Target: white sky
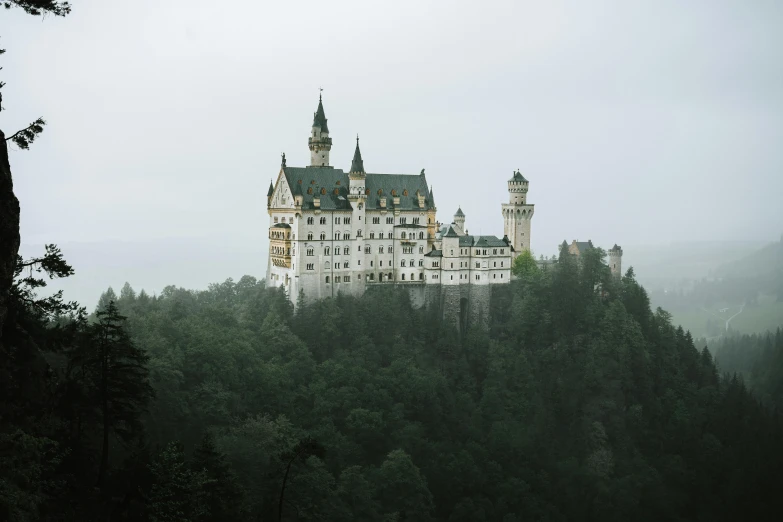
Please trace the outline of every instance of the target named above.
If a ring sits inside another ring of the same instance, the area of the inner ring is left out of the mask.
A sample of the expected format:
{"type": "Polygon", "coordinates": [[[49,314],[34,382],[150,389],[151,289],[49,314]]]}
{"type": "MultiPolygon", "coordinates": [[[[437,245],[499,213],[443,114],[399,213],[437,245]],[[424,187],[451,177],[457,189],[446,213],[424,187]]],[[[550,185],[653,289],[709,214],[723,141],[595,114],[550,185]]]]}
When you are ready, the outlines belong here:
{"type": "Polygon", "coordinates": [[[529,201],[537,205],[531,238],[534,253],[551,254],[562,239],[590,239],[601,245],[699,240],[777,240],[783,226],[783,1],[531,1],[262,2],[250,0],[72,0],[73,13],[65,18],[33,18],[17,10],[0,12],[1,78],[7,82],[0,124],[8,134],[40,115],[50,123],[30,151],[11,151],[15,188],[22,205],[23,243],[127,241],[190,237],[259,243],[258,276],[266,265],[266,191],[285,151],[291,167],[308,164],[307,139],[320,86],[333,140],[332,165],[348,169],[357,132],[368,172],[417,173],[424,167],[434,188],[441,221],[448,221],[461,204],[471,233],[503,235],[500,203],[507,198],[506,181],[517,167],[530,181],[529,201]]]}

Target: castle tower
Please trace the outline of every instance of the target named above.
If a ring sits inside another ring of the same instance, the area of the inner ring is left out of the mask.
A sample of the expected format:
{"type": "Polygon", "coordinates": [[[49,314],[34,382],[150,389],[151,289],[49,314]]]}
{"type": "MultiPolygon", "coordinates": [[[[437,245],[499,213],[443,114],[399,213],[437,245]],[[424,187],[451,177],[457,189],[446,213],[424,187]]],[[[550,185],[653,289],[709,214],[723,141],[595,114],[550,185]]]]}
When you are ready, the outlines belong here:
{"type": "Polygon", "coordinates": [[[461,232],[465,233],[465,219],[466,217],[460,206],[455,214],[453,222],[458,226],[461,232]]]}
{"type": "Polygon", "coordinates": [[[322,102],[322,98],[319,94],[319,102],[317,110],[314,115],[314,119],[310,136],[308,140],[309,148],[311,152],[311,160],[310,167],[329,167],[329,156],[332,144],[332,140],[329,136],[329,132],[322,102]]]}
{"type": "Polygon", "coordinates": [[[357,134],[355,152],[353,158],[349,175],[349,181],[350,185],[349,194],[351,199],[362,197],[364,200],[365,194],[365,187],[366,173],[364,169],[363,162],[359,146],[359,138],[357,134]]]}
{"type": "Polygon", "coordinates": [[[501,206],[504,219],[504,234],[509,240],[517,256],[526,250],[530,250],[531,230],[531,222],[534,212],[534,205],[527,203],[527,195],[529,183],[519,171],[515,171],[512,177],[508,182],[509,202],[501,206]]]}
{"type": "Polygon", "coordinates": [[[352,283],[351,287],[354,295],[358,296],[362,295],[365,289],[366,277],[362,277],[364,268],[360,265],[364,257],[364,242],[365,232],[364,227],[367,223],[366,214],[366,196],[365,187],[366,175],[359,145],[359,139],[357,134],[356,146],[349,174],[349,191],[348,198],[353,210],[352,215],[354,242],[351,248],[351,259],[350,266],[354,268],[352,275],[352,283]]]}
{"type": "Polygon", "coordinates": [[[612,274],[615,278],[619,279],[622,275],[621,264],[623,252],[621,247],[616,244],[608,251],[609,257],[609,266],[612,274]]]}

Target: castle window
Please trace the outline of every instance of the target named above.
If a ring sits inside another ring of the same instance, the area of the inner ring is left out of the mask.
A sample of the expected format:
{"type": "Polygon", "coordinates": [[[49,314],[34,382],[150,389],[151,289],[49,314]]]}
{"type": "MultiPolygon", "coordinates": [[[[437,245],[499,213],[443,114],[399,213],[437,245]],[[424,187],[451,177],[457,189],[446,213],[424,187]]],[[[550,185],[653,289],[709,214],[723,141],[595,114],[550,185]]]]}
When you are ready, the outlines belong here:
{"type": "Polygon", "coordinates": [[[383,260],[380,260],[379,262],[379,266],[382,267],[383,265],[383,260]]]}
{"type": "Polygon", "coordinates": [[[403,217],[400,217],[399,222],[399,224],[407,224],[407,218],[403,217]]]}
{"type": "Polygon", "coordinates": [[[350,224],[351,222],[351,218],[349,217],[345,217],[344,220],[344,224],[350,224]]]}
{"type": "Polygon", "coordinates": [[[454,250],[452,248],[450,251],[450,255],[452,255],[453,257],[454,253],[453,255],[454,250]]]}
{"type": "Polygon", "coordinates": [[[387,277],[390,281],[391,279],[392,281],[393,277],[392,273],[388,273],[387,277]]]}
{"type": "Polygon", "coordinates": [[[501,280],[503,278],[503,274],[501,272],[500,276],[501,280]]]}
{"type": "Polygon", "coordinates": [[[329,255],[330,253],[330,247],[325,247],[324,252],[325,255],[329,255]]]}
{"type": "Polygon", "coordinates": [[[293,217],[289,217],[289,221],[288,222],[292,224],[293,222],[293,217]]]}
{"type": "Polygon", "coordinates": [[[388,253],[393,253],[393,246],[389,245],[391,246],[388,246],[388,253]]]}
{"type": "Polygon", "coordinates": [[[357,279],[361,279],[361,274],[358,274],[357,277],[357,279]]]}
{"type": "Polygon", "coordinates": [[[419,224],[419,222],[420,218],[418,217],[414,217],[412,221],[414,225],[415,224],[419,224]]]}
{"type": "Polygon", "coordinates": [[[326,276],[325,279],[325,281],[327,284],[330,283],[330,276],[326,276]]]}
{"type": "Polygon", "coordinates": [[[419,279],[422,280],[424,280],[424,274],[422,273],[419,274],[419,279]]]}
{"type": "Polygon", "coordinates": [[[424,252],[424,248],[425,247],[421,246],[419,248],[419,254],[423,254],[424,252]]]}
{"type": "Polygon", "coordinates": [[[357,238],[363,237],[362,236],[362,231],[360,228],[357,232],[357,238]]]}
{"type": "Polygon", "coordinates": [[[335,240],[339,240],[340,238],[340,233],[338,232],[339,233],[335,233],[335,237],[334,238],[335,240]]]}
{"type": "Polygon", "coordinates": [[[424,266],[424,260],[422,259],[420,259],[418,263],[419,268],[424,266]]]}
{"type": "Polygon", "coordinates": [[[375,234],[376,233],[372,232],[370,234],[370,239],[374,239],[375,238],[375,234]]]}
{"type": "Polygon", "coordinates": [[[451,275],[450,278],[450,280],[453,280],[453,275],[451,275]]]}
{"type": "Polygon", "coordinates": [[[501,255],[504,254],[504,249],[500,249],[500,253],[501,255]]]}
{"type": "Polygon", "coordinates": [[[394,222],[394,218],[392,217],[387,217],[386,220],[386,224],[393,224],[394,222]]]}
{"type": "Polygon", "coordinates": [[[453,263],[450,263],[450,268],[454,269],[453,268],[453,263]]]}
{"type": "Polygon", "coordinates": [[[381,232],[379,234],[379,239],[384,239],[384,234],[385,233],[381,232]]]}
{"type": "Polygon", "coordinates": [[[323,225],[324,224],[326,224],[326,219],[325,217],[321,217],[319,221],[319,223],[323,225]]]}
{"type": "Polygon", "coordinates": [[[475,278],[477,281],[480,280],[480,275],[478,274],[476,274],[475,278]]]}
{"type": "Polygon", "coordinates": [[[372,223],[375,224],[379,224],[380,222],[380,218],[378,217],[373,217],[373,219],[372,223]]]}
{"type": "Polygon", "coordinates": [[[320,235],[320,240],[323,241],[325,240],[326,236],[326,234],[322,232],[320,235]]]}
{"type": "Polygon", "coordinates": [[[493,274],[493,279],[496,279],[497,274],[493,274]]]}
{"type": "Polygon", "coordinates": [[[383,246],[379,246],[379,254],[383,254],[384,252],[384,248],[383,246]]]}
{"type": "Polygon", "coordinates": [[[401,260],[401,265],[399,266],[404,267],[406,266],[406,264],[405,260],[401,260]]]}
{"type": "Polygon", "coordinates": [[[375,266],[372,264],[374,263],[371,259],[370,263],[370,267],[371,267],[375,266]]]}
{"type": "Polygon", "coordinates": [[[501,267],[505,266],[504,265],[504,263],[502,260],[501,262],[501,267]]]}
{"type": "Polygon", "coordinates": [[[274,223],[278,223],[278,217],[274,217],[274,223]]]}
{"type": "Polygon", "coordinates": [[[314,270],[314,264],[307,264],[306,267],[307,270],[314,270]]]}
{"type": "Polygon", "coordinates": [[[330,269],[331,267],[330,263],[331,262],[327,261],[325,263],[325,269],[330,269]]]}
{"type": "Polygon", "coordinates": [[[371,252],[371,247],[369,246],[365,246],[365,254],[370,254],[371,252]]]}
{"type": "Polygon", "coordinates": [[[419,232],[419,239],[424,239],[424,234],[423,232],[419,232]]]}
{"type": "Polygon", "coordinates": [[[370,273],[368,277],[369,277],[369,280],[373,281],[374,279],[374,273],[370,273]]]}
{"type": "Polygon", "coordinates": [[[345,246],[347,247],[344,247],[344,255],[349,255],[349,247],[345,246]]]}
{"type": "Polygon", "coordinates": [[[405,278],[405,274],[404,273],[401,275],[401,278],[404,282],[405,278]]]}
{"type": "Polygon", "coordinates": [[[475,263],[475,268],[480,268],[480,263],[478,262],[475,263]]]}
{"type": "Polygon", "coordinates": [[[497,249],[493,249],[493,255],[497,255],[498,251],[497,253],[497,249]]]}
{"type": "Polygon", "coordinates": [[[483,255],[487,255],[487,251],[485,248],[482,252],[483,255]]]}
{"type": "Polygon", "coordinates": [[[348,267],[349,269],[349,263],[348,261],[344,261],[343,266],[343,268],[347,269],[348,267]]]}
{"type": "Polygon", "coordinates": [[[340,223],[341,219],[340,217],[339,217],[335,217],[334,219],[334,223],[337,224],[342,224],[340,223]]]}
{"type": "Polygon", "coordinates": [[[475,255],[480,255],[480,250],[477,249],[475,252],[475,255]]]}
{"type": "Polygon", "coordinates": [[[312,248],[308,248],[307,251],[307,256],[313,256],[314,254],[314,249],[312,248]]]}
{"type": "Polygon", "coordinates": [[[493,262],[493,267],[497,267],[497,262],[493,262]]]}
{"type": "Polygon", "coordinates": [[[346,275],[343,277],[343,281],[346,282],[350,282],[350,277],[349,275],[346,275]]]}
{"type": "Polygon", "coordinates": [[[405,232],[403,231],[401,234],[401,239],[406,239],[406,237],[407,237],[405,232]]]}
{"type": "Polygon", "coordinates": [[[311,231],[309,234],[308,232],[307,238],[308,240],[312,240],[313,239],[313,235],[311,231]]]}
{"type": "Polygon", "coordinates": [[[350,234],[346,233],[343,234],[343,239],[345,240],[349,240],[350,238],[350,234]]]}
{"type": "Polygon", "coordinates": [[[415,260],[411,259],[409,261],[409,266],[411,266],[411,267],[415,266],[414,261],[415,260]]]}

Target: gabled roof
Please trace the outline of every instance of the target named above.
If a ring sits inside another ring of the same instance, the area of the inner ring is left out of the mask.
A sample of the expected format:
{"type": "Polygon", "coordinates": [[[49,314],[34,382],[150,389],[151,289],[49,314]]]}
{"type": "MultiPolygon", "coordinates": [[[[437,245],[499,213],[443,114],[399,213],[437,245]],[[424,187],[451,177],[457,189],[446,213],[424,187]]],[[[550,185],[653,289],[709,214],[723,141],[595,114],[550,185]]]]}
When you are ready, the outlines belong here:
{"type": "MultiPolygon", "coordinates": [[[[348,200],[350,180],[348,174],[340,169],[329,167],[284,167],[283,171],[294,195],[298,195],[297,188],[302,191],[303,200],[302,209],[314,209],[313,200],[314,196],[320,196],[320,208],[326,210],[348,210],[352,208],[348,200]]],[[[425,197],[425,209],[435,208],[430,202],[430,196],[425,175],[381,174],[366,174],[365,184],[366,192],[366,209],[371,210],[379,209],[381,199],[386,199],[386,209],[419,210],[417,190],[425,197]],[[394,206],[393,190],[400,199],[399,205],[394,206]]]]}
{"type": "Polygon", "coordinates": [[[465,237],[467,236],[460,236],[453,225],[449,225],[448,228],[443,236],[445,238],[465,237]]]}
{"type": "Polygon", "coordinates": [[[381,174],[367,173],[365,181],[365,185],[367,193],[367,200],[366,209],[371,210],[380,208],[380,200],[386,198],[386,209],[397,208],[404,210],[410,210],[419,209],[417,191],[423,195],[425,199],[424,209],[434,209],[425,175],[387,174],[381,174]],[[400,199],[398,207],[393,205],[393,190],[400,199]]]}
{"type": "Polygon", "coordinates": [[[310,167],[306,168],[290,167],[284,167],[283,171],[294,195],[298,195],[299,190],[303,198],[302,209],[315,209],[313,202],[314,197],[320,197],[320,208],[326,210],[338,210],[343,209],[348,210],[352,208],[347,198],[349,185],[348,175],[341,170],[328,167],[310,167]]]}

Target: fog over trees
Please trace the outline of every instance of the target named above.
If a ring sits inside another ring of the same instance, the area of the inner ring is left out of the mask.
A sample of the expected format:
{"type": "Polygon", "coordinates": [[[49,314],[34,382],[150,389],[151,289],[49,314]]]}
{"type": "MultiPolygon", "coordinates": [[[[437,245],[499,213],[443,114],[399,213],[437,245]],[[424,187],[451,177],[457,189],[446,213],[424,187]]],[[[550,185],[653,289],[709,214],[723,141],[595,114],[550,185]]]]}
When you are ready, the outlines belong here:
{"type": "MultiPolygon", "coordinates": [[[[26,155],[38,155],[52,124],[48,115],[5,113],[15,97],[0,97],[0,416],[0,521],[336,521],[692,521],[779,520],[783,507],[778,478],[783,465],[783,237],[731,249],[724,244],[672,246],[678,257],[656,273],[651,256],[613,277],[603,248],[586,249],[578,258],[563,248],[549,264],[527,251],[515,258],[511,283],[493,287],[488,308],[462,329],[438,302],[414,307],[410,293],[399,285],[378,285],[360,297],[342,295],[317,301],[296,301],[253,275],[219,278],[205,288],[156,280],[154,289],[124,277],[78,303],[66,282],[95,276],[108,254],[84,271],[50,237],[45,245],[24,247],[24,210],[37,193],[14,191],[21,176],[29,188],[38,174],[26,155]]],[[[42,31],[62,22],[78,34],[77,7],[58,0],[1,0],[3,19],[45,20],[42,31]]],[[[68,221],[55,205],[39,216],[59,226],[68,221]]],[[[94,134],[111,134],[112,122],[106,121],[94,134]]],[[[116,266],[139,258],[126,251],[116,266]]],[[[24,52],[4,39],[9,54],[24,52]]],[[[8,84],[25,80],[8,74],[8,84]]]]}

